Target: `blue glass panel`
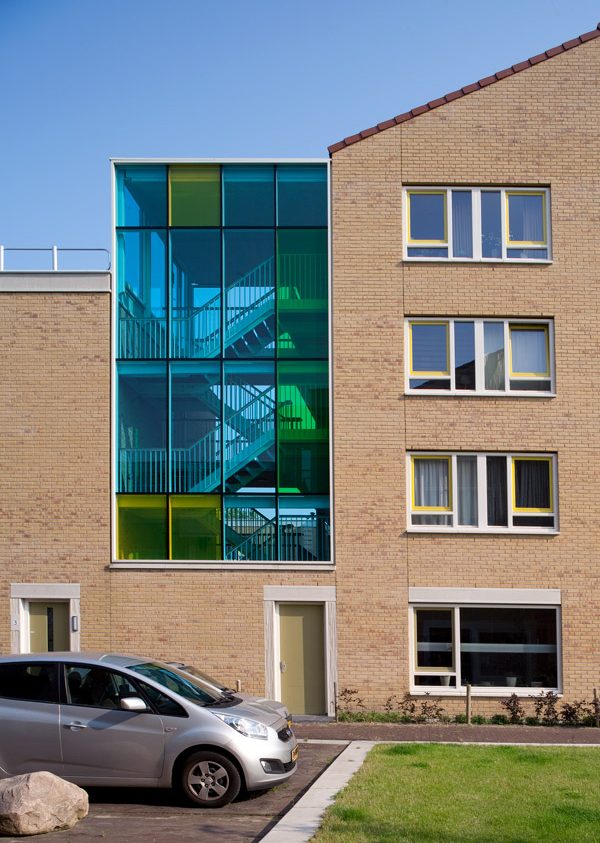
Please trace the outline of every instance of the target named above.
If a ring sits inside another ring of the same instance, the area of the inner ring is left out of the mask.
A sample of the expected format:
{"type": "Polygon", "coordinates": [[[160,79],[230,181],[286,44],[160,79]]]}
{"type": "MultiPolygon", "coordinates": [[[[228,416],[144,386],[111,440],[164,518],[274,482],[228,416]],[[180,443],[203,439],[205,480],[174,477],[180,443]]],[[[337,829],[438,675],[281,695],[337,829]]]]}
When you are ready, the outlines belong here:
{"type": "Polygon", "coordinates": [[[412,351],[411,370],[413,374],[424,373],[449,373],[448,346],[448,323],[432,324],[415,322],[411,324],[411,341],[412,351]]]}
{"type": "Polygon", "coordinates": [[[275,250],[274,231],[255,229],[238,230],[232,229],[224,232],[224,265],[226,310],[225,319],[225,355],[229,357],[274,357],[275,323],[275,250]]]}
{"type": "Polygon", "coordinates": [[[117,216],[116,225],[132,227],[162,227],[167,225],[167,171],[165,166],[154,165],[150,166],[128,165],[117,165],[116,170],[117,216]]]}
{"type": "Polygon", "coordinates": [[[264,361],[232,362],[225,362],[223,446],[226,492],[236,492],[243,488],[247,490],[274,491],[275,481],[275,376],[274,362],[264,361]]]}
{"type": "Polygon", "coordinates": [[[277,165],[277,225],[282,226],[301,227],[299,226],[318,227],[327,225],[327,165],[277,165]]]}
{"type": "Polygon", "coordinates": [[[409,197],[409,241],[446,241],[447,237],[446,228],[446,193],[414,193],[410,192],[409,197]]]}
{"type": "Polygon", "coordinates": [[[278,509],[279,559],[283,561],[304,561],[308,562],[329,561],[331,557],[330,540],[330,521],[329,498],[325,496],[280,496],[278,509]]]}
{"type": "Polygon", "coordinates": [[[453,237],[453,257],[471,258],[473,254],[472,223],[472,196],[471,191],[452,191],[452,215],[453,237]]]}
{"type": "Polygon", "coordinates": [[[117,232],[118,331],[119,335],[118,356],[125,359],[166,357],[167,347],[166,302],[166,236],[164,231],[133,230],[117,232]]]}
{"type": "Polygon", "coordinates": [[[265,561],[277,559],[277,537],[276,504],[274,496],[245,494],[225,497],[225,527],[226,559],[245,561],[265,561]]]}
{"type": "Polygon", "coordinates": [[[407,250],[408,257],[440,258],[448,258],[448,247],[443,247],[438,248],[436,247],[430,248],[422,247],[409,247],[407,250]]]}
{"type": "Polygon", "coordinates": [[[547,248],[541,249],[527,248],[529,249],[507,249],[507,258],[514,259],[539,260],[548,260],[549,256],[547,248]]]}
{"type": "Polygon", "coordinates": [[[501,322],[486,322],[484,325],[484,357],[485,379],[485,389],[496,390],[505,390],[505,360],[504,337],[504,324],[501,322]]]}
{"type": "Polygon", "coordinates": [[[519,194],[512,194],[508,194],[509,242],[544,243],[544,199],[543,195],[519,194]]]}
{"type": "Polygon", "coordinates": [[[223,185],[223,225],[228,226],[273,226],[275,214],[274,166],[254,165],[243,166],[235,165],[224,165],[222,169],[223,185]]]}
{"type": "Polygon", "coordinates": [[[475,349],[474,326],[474,322],[454,322],[455,378],[456,390],[475,390],[475,349]]]}
{"type": "Polygon", "coordinates": [[[150,363],[133,362],[117,364],[117,484],[119,492],[146,493],[166,492],[167,393],[166,364],[155,362],[150,363]]]}
{"type": "Polygon", "coordinates": [[[501,210],[501,193],[498,191],[481,191],[481,198],[482,232],[482,257],[502,259],[502,233],[501,210]]]}
{"type": "Polygon", "coordinates": [[[182,230],[172,229],[170,233],[171,278],[171,348],[173,358],[187,358],[214,357],[220,355],[221,349],[221,240],[220,231],[216,229],[192,229],[182,230]]]}
{"type": "Polygon", "coordinates": [[[171,452],[171,492],[208,493],[221,487],[221,424],[222,406],[221,371],[219,362],[171,363],[171,430],[170,434],[171,452]]]}

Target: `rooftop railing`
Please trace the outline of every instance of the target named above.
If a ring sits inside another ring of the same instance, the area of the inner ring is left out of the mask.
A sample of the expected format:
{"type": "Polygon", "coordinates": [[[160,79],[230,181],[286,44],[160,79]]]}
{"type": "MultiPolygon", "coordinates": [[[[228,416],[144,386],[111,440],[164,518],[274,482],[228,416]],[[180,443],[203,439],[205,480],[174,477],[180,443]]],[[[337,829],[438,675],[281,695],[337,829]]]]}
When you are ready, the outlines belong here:
{"type": "Polygon", "coordinates": [[[45,247],[7,247],[0,244],[0,272],[106,272],[110,270],[111,264],[110,252],[103,248],[68,248],[55,246],[45,247]]]}

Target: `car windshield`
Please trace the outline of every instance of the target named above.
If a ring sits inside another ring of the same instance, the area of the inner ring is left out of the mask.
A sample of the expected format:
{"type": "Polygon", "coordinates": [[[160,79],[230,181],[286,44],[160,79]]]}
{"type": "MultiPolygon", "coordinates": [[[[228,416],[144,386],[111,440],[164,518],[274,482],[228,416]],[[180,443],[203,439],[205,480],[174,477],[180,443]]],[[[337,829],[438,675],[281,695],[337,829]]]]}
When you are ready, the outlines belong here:
{"type": "Polygon", "coordinates": [[[167,689],[198,705],[204,706],[211,705],[222,699],[222,695],[196,677],[182,672],[174,667],[168,667],[159,663],[148,662],[140,664],[130,665],[129,669],[141,675],[158,683],[167,689]]]}
{"type": "Polygon", "coordinates": [[[182,665],[181,669],[197,678],[201,681],[218,688],[224,692],[229,688],[220,681],[214,678],[192,665],[186,665],[182,665]]]}

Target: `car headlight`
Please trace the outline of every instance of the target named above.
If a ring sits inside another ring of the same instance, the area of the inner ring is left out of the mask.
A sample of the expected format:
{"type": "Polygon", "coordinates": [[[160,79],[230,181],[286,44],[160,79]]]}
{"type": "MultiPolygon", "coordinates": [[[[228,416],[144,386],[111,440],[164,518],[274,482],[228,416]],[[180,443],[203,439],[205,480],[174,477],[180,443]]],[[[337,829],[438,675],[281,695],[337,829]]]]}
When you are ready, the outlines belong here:
{"type": "Polygon", "coordinates": [[[248,737],[266,740],[268,737],[268,731],[266,726],[259,722],[243,717],[228,714],[213,712],[213,714],[225,723],[243,735],[248,737]]]}

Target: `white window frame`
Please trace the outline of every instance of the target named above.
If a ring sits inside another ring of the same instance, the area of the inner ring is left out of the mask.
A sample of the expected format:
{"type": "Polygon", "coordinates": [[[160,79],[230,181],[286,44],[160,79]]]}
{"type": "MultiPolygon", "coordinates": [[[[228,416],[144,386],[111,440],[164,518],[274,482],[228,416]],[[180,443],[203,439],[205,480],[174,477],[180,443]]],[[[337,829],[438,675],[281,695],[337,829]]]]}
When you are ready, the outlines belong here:
{"type": "Polygon", "coordinates": [[[551,188],[535,186],[494,186],[478,187],[465,185],[445,186],[408,185],[403,188],[402,210],[403,220],[403,260],[411,262],[438,262],[442,261],[499,263],[512,262],[518,263],[547,264],[552,263],[551,202],[551,188]],[[432,248],[446,248],[446,243],[435,241],[409,242],[409,194],[415,192],[446,193],[445,207],[446,219],[445,229],[447,238],[448,256],[409,256],[408,251],[409,247],[432,248]],[[543,223],[546,240],[544,245],[532,245],[508,242],[508,197],[513,194],[542,195],[544,199],[544,216],[543,223]],[[483,257],[481,238],[481,196],[482,192],[501,192],[501,214],[502,256],[498,258],[483,257]],[[473,257],[454,257],[452,253],[453,247],[452,218],[452,191],[472,193],[472,231],[473,257]],[[548,257],[519,258],[507,255],[508,249],[546,248],[548,257]]]}
{"type": "Polygon", "coordinates": [[[429,451],[411,451],[407,453],[406,472],[407,533],[480,533],[557,535],[559,531],[558,504],[558,474],[556,453],[522,452],[486,452],[464,451],[457,452],[429,451]],[[522,526],[513,524],[513,517],[529,513],[535,515],[533,511],[521,511],[514,506],[514,487],[513,476],[515,459],[535,459],[548,460],[551,465],[550,479],[552,507],[539,513],[553,516],[554,522],[553,526],[522,526]],[[442,509],[417,507],[413,502],[413,457],[422,458],[448,458],[450,462],[449,506],[442,509]],[[488,457],[506,457],[507,485],[507,514],[508,526],[487,525],[487,467],[486,458],[488,457]],[[458,504],[457,457],[471,456],[477,458],[477,482],[478,526],[458,525],[458,504]],[[418,515],[437,514],[452,515],[452,524],[412,524],[412,514],[418,515]]]}
{"type": "Polygon", "coordinates": [[[418,589],[410,588],[409,593],[409,605],[408,628],[410,679],[410,693],[414,695],[434,694],[440,696],[465,696],[467,686],[462,684],[460,657],[460,612],[461,608],[516,609],[554,609],[556,621],[556,655],[557,687],[519,686],[472,686],[472,696],[487,697],[508,696],[513,693],[522,696],[537,695],[551,691],[562,695],[562,670],[561,605],[560,590],[518,589],[448,589],[445,595],[443,589],[427,588],[418,589]],[[452,611],[453,633],[453,670],[417,669],[416,611],[424,609],[452,611]],[[456,686],[415,684],[415,676],[455,676],[456,686]],[[423,592],[423,600],[416,598],[414,592],[423,592]],[[439,599],[428,601],[426,592],[439,599]],[[460,592],[464,592],[466,599],[461,600],[460,592]]]}
{"type": "Polygon", "coordinates": [[[554,319],[536,319],[499,317],[481,318],[457,317],[430,317],[405,317],[404,353],[405,357],[405,393],[412,395],[429,395],[470,397],[479,396],[541,398],[556,397],[554,319]],[[548,377],[533,376],[527,380],[550,380],[550,390],[521,390],[511,387],[511,381],[526,380],[521,376],[511,376],[512,362],[511,329],[512,325],[539,325],[545,327],[547,332],[548,356],[550,369],[548,377]],[[417,323],[430,324],[447,323],[447,342],[450,374],[435,373],[412,374],[412,325],[417,323]],[[455,361],[454,324],[463,322],[474,323],[475,363],[475,390],[456,390],[455,377],[455,361]],[[505,369],[505,390],[485,389],[485,372],[484,327],[485,323],[503,323],[504,329],[505,369]],[[429,377],[439,379],[449,379],[450,389],[435,389],[411,388],[410,381],[429,377]]]}

